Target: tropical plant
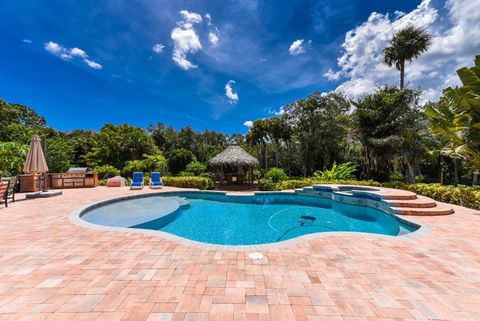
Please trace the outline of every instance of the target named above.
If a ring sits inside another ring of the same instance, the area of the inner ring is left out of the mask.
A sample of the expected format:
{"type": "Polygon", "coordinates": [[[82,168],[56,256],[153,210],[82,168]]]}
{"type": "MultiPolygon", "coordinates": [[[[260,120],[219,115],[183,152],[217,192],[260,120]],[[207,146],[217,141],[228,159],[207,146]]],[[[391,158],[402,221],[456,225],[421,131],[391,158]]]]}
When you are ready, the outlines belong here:
{"type": "Polygon", "coordinates": [[[314,177],[326,181],[340,180],[349,179],[353,179],[356,177],[352,174],[358,169],[358,165],[350,162],[344,163],[337,165],[335,161],[331,169],[322,171],[314,171],[314,177]]]}
{"type": "Polygon", "coordinates": [[[13,142],[0,142],[0,176],[8,176],[15,175],[21,173],[22,169],[28,150],[28,145],[21,144],[13,142]]]}
{"type": "Polygon", "coordinates": [[[431,35],[422,28],[412,27],[407,27],[395,34],[390,41],[390,45],[384,49],[384,63],[391,67],[393,64],[400,73],[400,89],[404,89],[405,67],[406,61],[411,61],[418,58],[420,54],[427,51],[431,44],[431,35]]]}
{"type": "Polygon", "coordinates": [[[427,105],[426,112],[430,119],[432,132],[444,145],[442,152],[456,158],[462,158],[468,161],[472,167],[474,172],[474,185],[478,182],[478,173],[480,170],[480,56],[476,56],[475,61],[475,66],[471,68],[464,67],[457,71],[463,86],[455,88],[450,87],[444,90],[444,94],[442,98],[438,103],[427,105]]]}
{"type": "Polygon", "coordinates": [[[285,173],[283,169],[275,167],[271,167],[267,172],[264,177],[267,179],[270,179],[272,182],[277,183],[282,181],[288,179],[288,177],[286,173],[285,173]]]}

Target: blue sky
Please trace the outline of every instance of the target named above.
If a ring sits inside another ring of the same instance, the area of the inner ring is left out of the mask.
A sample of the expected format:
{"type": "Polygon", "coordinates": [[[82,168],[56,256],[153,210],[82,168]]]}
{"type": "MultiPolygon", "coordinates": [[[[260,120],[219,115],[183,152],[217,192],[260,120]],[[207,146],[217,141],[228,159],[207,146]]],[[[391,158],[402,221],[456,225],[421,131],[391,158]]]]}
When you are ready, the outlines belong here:
{"type": "MultiPolygon", "coordinates": [[[[372,80],[378,73],[367,79],[361,78],[351,68],[370,70],[366,61],[376,56],[366,50],[370,44],[379,43],[373,50],[378,52],[391,32],[407,21],[420,21],[437,36],[445,38],[458,21],[452,18],[454,2],[429,0],[364,1],[356,0],[280,1],[222,1],[86,0],[82,1],[60,0],[41,1],[31,0],[3,0],[0,8],[0,96],[10,102],[16,102],[33,107],[48,120],[51,126],[63,130],[78,128],[98,129],[105,123],[128,123],[144,127],[159,121],[178,128],[189,125],[201,131],[206,128],[229,133],[246,131],[245,121],[271,116],[285,104],[319,90],[326,92],[346,88],[355,95],[361,86],[373,86],[372,80]],[[368,39],[374,29],[390,29],[379,39],[368,39]]],[[[396,70],[383,69],[388,81],[396,81],[396,70]]],[[[453,53],[443,53],[442,63],[453,53]]],[[[452,69],[465,60],[452,62],[452,69]]],[[[467,47],[464,57],[472,54],[467,47]]],[[[412,75],[413,82],[421,76],[412,75]]]]}

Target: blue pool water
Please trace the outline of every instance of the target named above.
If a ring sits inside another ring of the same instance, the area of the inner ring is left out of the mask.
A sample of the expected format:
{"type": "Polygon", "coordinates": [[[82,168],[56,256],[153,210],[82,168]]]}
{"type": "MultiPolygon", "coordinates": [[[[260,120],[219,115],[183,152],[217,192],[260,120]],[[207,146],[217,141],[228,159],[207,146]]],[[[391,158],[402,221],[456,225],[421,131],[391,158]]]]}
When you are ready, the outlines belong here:
{"type": "Polygon", "coordinates": [[[416,228],[378,210],[367,207],[349,205],[322,198],[293,195],[229,196],[212,193],[182,193],[176,195],[186,197],[190,205],[186,207],[178,207],[171,197],[155,196],[125,200],[98,207],[85,213],[82,218],[88,222],[104,225],[159,230],[189,239],[207,243],[229,245],[248,245],[270,243],[291,239],[302,235],[320,232],[350,231],[372,233],[395,236],[413,232],[416,228]]]}

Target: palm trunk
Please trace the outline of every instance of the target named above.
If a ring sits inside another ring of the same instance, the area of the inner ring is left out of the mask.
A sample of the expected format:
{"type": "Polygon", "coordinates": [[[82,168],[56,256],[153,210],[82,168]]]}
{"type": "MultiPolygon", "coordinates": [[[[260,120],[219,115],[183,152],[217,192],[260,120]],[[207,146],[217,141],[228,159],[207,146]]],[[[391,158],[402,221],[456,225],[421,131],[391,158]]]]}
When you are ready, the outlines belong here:
{"type": "Polygon", "coordinates": [[[275,146],[276,158],[276,165],[275,165],[278,169],[279,165],[279,144],[278,142],[279,141],[275,142],[275,146]]]}
{"type": "Polygon", "coordinates": [[[405,61],[402,61],[400,67],[400,89],[402,90],[404,89],[404,85],[405,69],[405,61]]]}
{"type": "Polygon", "coordinates": [[[415,182],[415,177],[414,173],[413,166],[409,160],[407,158],[406,163],[407,170],[406,175],[407,173],[406,177],[407,183],[412,184],[416,183],[415,182]]]}
{"type": "Polygon", "coordinates": [[[304,168],[304,177],[307,177],[307,173],[308,161],[308,146],[305,147],[305,152],[304,157],[305,155],[304,168]]]}
{"type": "Polygon", "coordinates": [[[473,173],[473,178],[472,185],[474,186],[478,185],[478,177],[479,171],[477,170],[476,169],[473,173]]]}
{"type": "Polygon", "coordinates": [[[452,158],[453,165],[454,171],[454,184],[455,186],[458,185],[459,181],[458,170],[457,162],[456,158],[452,158]]]}
{"type": "Polygon", "coordinates": [[[265,171],[267,171],[268,167],[268,158],[267,149],[267,145],[268,144],[264,143],[264,148],[265,164],[265,171]]]}

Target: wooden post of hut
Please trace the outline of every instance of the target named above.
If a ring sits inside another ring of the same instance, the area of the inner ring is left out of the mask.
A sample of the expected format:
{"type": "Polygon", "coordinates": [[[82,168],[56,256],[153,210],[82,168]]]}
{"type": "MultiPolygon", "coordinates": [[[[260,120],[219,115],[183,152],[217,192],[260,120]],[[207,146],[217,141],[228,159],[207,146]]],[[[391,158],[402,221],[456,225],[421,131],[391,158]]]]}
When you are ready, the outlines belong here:
{"type": "Polygon", "coordinates": [[[242,184],[252,181],[251,175],[253,167],[258,166],[259,161],[234,142],[233,144],[228,147],[223,151],[210,159],[209,163],[214,170],[215,178],[215,185],[234,184],[242,184]]]}

